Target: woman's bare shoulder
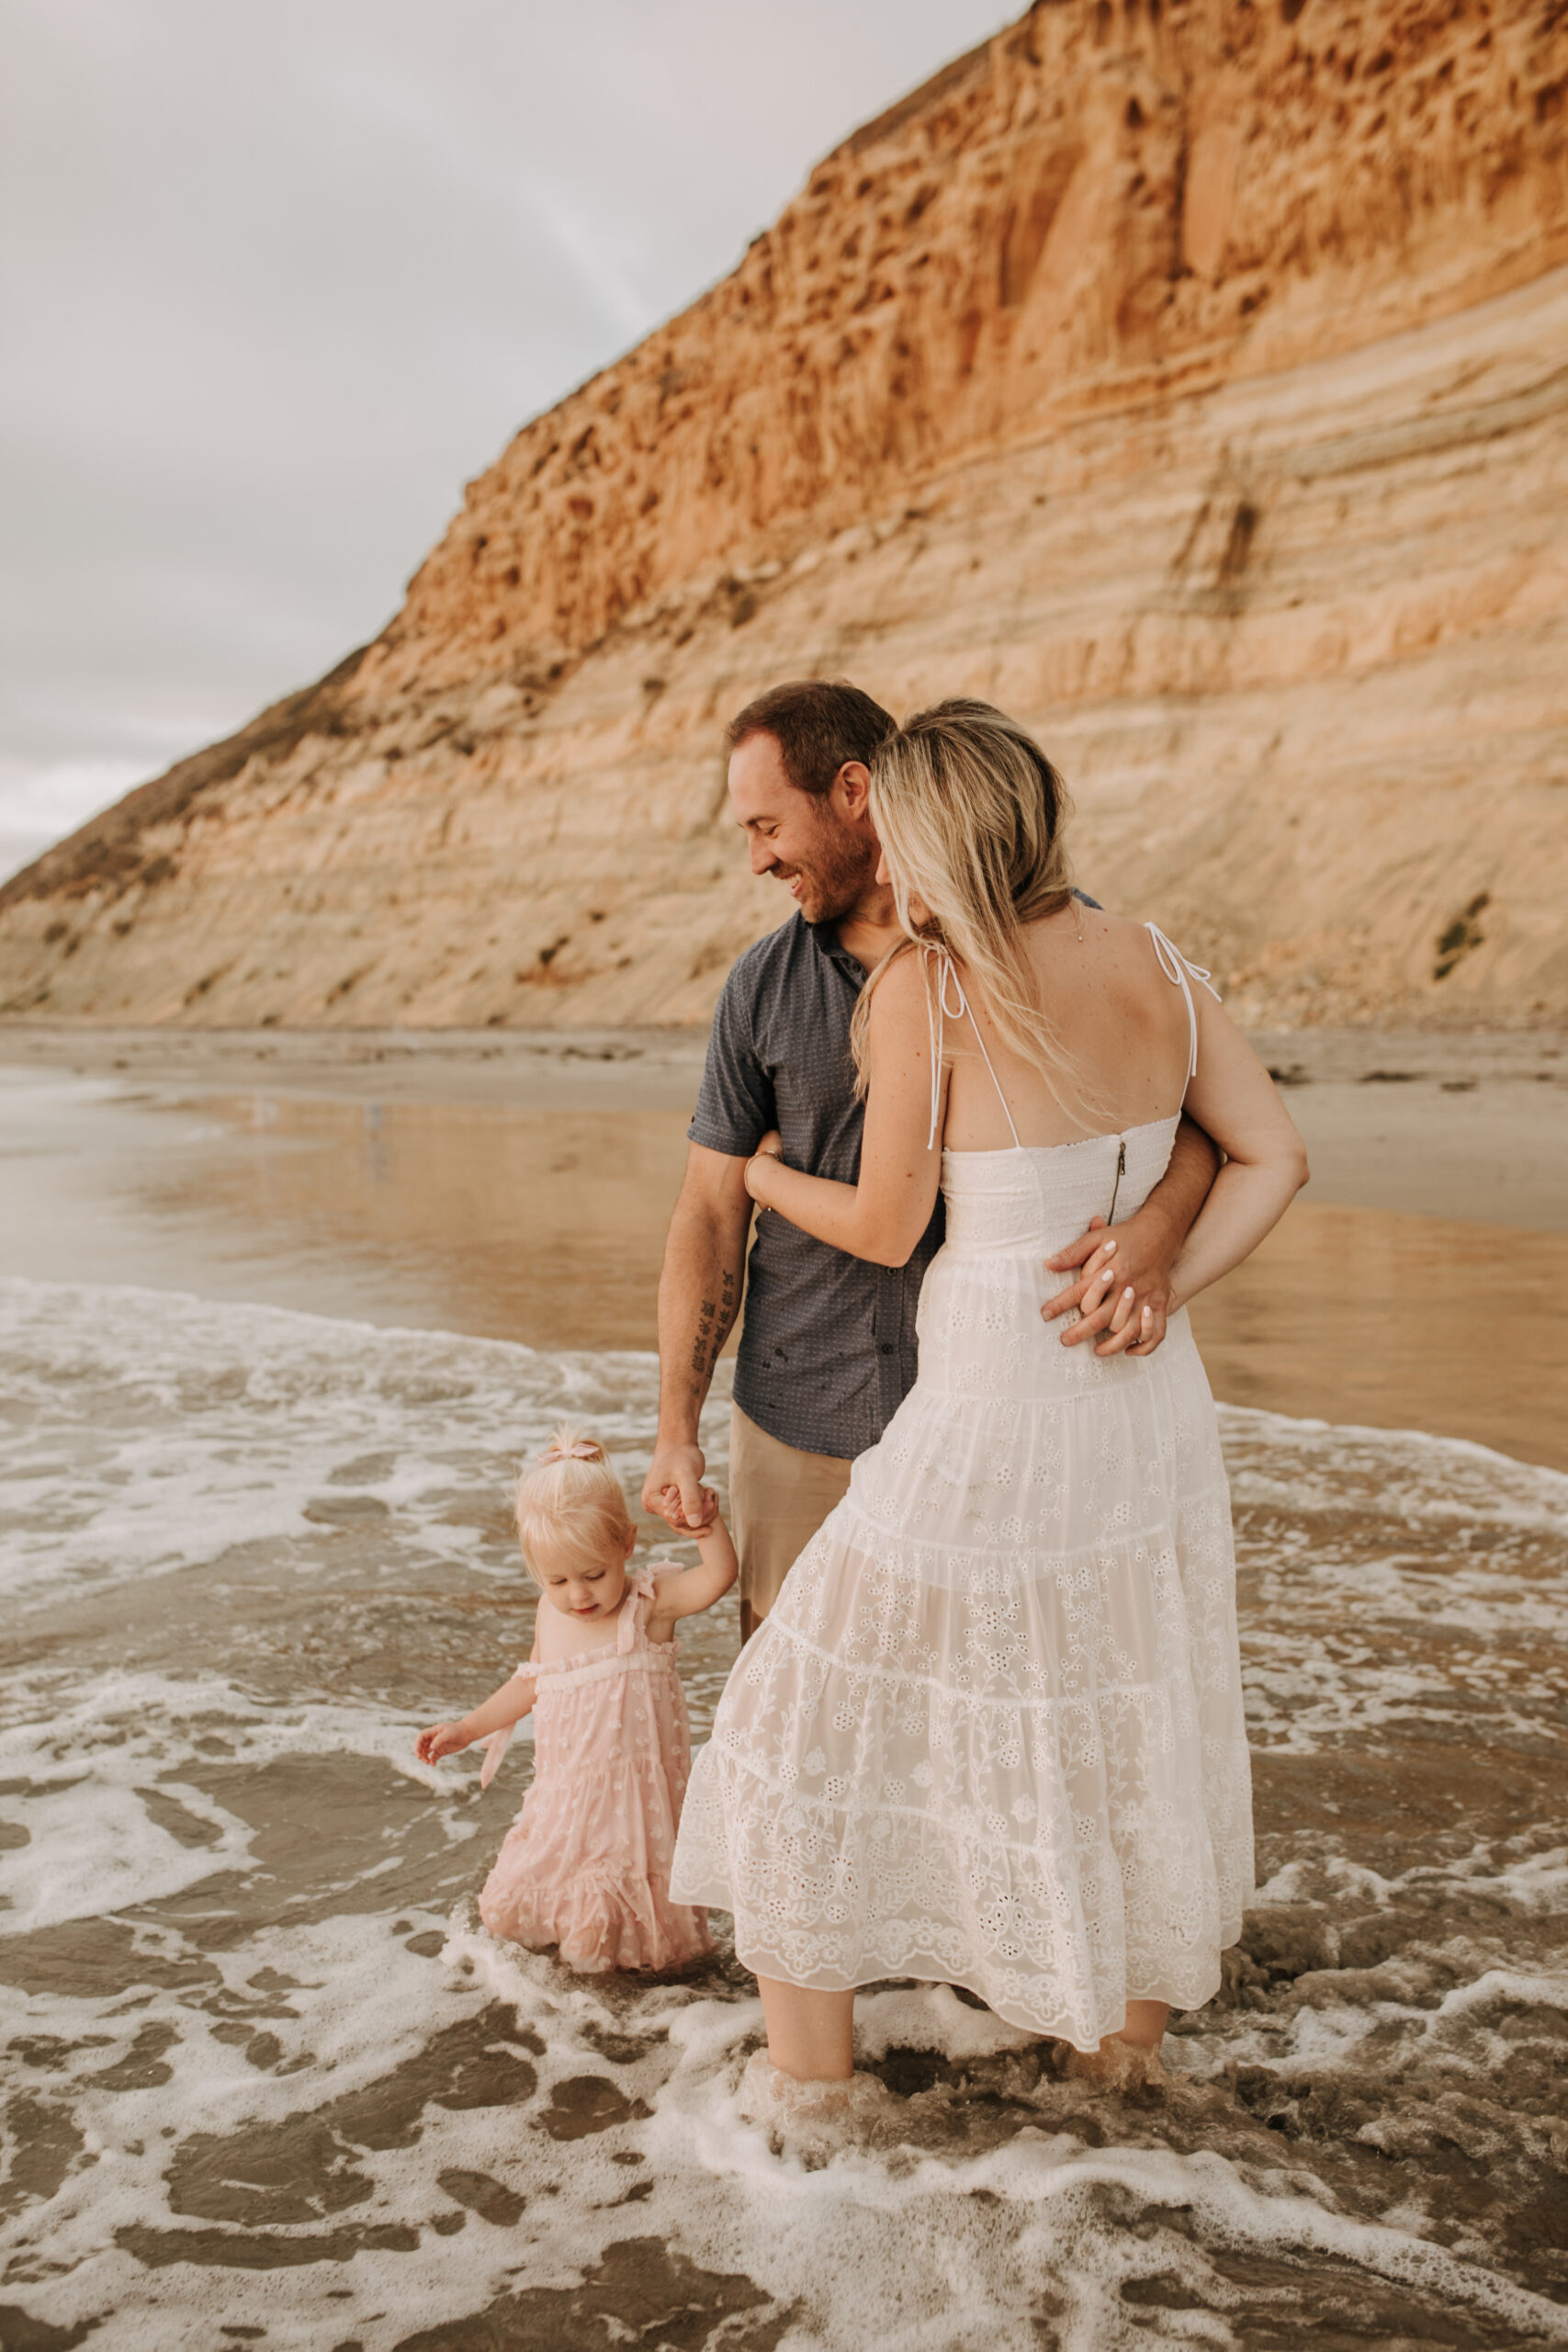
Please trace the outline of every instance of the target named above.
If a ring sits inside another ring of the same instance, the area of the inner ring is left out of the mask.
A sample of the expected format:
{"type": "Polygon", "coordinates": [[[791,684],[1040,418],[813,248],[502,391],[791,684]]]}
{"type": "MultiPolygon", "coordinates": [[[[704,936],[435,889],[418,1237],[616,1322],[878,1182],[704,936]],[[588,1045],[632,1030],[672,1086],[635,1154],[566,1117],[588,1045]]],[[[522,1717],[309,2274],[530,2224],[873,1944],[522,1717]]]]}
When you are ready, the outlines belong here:
{"type": "Polygon", "coordinates": [[[871,998],[873,1015],[881,1026],[908,1023],[918,1019],[923,1023],[927,1001],[927,980],[922,956],[912,947],[897,954],[883,969],[871,998]]]}
{"type": "Polygon", "coordinates": [[[1068,970],[1080,966],[1124,971],[1130,976],[1158,972],[1145,925],[1139,920],[1076,902],[1025,926],[1024,935],[1034,961],[1068,970]]]}
{"type": "Polygon", "coordinates": [[[1115,1016],[1141,1027],[1152,1023],[1158,1035],[1174,1016],[1169,999],[1186,1018],[1179,992],[1172,989],[1164,977],[1145,924],[1140,919],[1077,905],[1030,927],[1032,957],[1048,1000],[1060,1008],[1080,997],[1080,984],[1088,989],[1083,1010],[1114,1008],[1115,1016]]]}
{"type": "Polygon", "coordinates": [[[1118,913],[1103,908],[1080,907],[1068,911],[1068,920],[1077,913],[1085,944],[1097,944],[1119,953],[1134,953],[1144,956],[1152,955],[1145,924],[1141,919],[1118,913]]]}

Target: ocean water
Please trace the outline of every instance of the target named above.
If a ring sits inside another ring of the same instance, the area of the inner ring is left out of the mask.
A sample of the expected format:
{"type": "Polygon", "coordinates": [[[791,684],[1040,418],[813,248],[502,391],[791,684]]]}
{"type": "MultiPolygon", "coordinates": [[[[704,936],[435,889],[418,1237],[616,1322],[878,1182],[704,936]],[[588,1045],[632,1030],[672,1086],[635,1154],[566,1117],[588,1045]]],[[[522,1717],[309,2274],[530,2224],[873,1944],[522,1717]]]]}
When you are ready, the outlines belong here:
{"type": "MultiPolygon", "coordinates": [[[[0,1959],[6,2153],[0,2186],[0,2346],[28,2348],[218,2346],[775,2352],[1087,2352],[1135,2344],[1509,2346],[1568,2342],[1568,1478],[1460,1442],[1223,1411],[1239,1535],[1244,1664],[1255,1753],[1261,1891],[1216,2001],[1174,2024],[1167,2089],[1122,2096],[1059,2075],[1052,2052],[945,1988],[889,1984],[862,2000],[862,2058],[897,2097],[873,2138],[791,2146],[740,2117],[734,2092],[761,2027],[753,1984],[728,1952],[684,1981],[582,1981],[485,1935],[473,1899],[527,1781],[525,1738],[482,1796],[476,1755],[434,1771],[413,1760],[415,1727],[473,1702],[527,1652],[533,1607],[511,1543],[506,1494],[517,1460],[567,1411],[602,1433],[634,1493],[653,1436],[656,1364],[648,1353],[560,1353],[125,1286],[0,1281],[0,1478],[6,1640],[0,1690],[0,1959]]],[[[682,1667],[699,1738],[738,1645],[733,1599],[687,1630],[682,1667]]],[[[726,1409],[716,1399],[705,1436],[722,1486],[726,1409]]]]}

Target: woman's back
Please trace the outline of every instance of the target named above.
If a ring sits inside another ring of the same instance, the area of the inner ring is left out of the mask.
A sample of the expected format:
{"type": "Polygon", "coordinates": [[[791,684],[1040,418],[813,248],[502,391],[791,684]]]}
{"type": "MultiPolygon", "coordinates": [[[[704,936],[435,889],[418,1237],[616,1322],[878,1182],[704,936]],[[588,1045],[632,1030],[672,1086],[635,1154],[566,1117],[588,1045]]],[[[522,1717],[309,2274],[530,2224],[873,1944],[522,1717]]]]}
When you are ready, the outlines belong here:
{"type": "Polygon", "coordinates": [[[956,1152],[1067,1145],[1088,1136],[1118,1134],[1177,1115],[1181,1107],[1190,1066],[1191,1035],[1186,994],[1162,967],[1154,939],[1145,925],[1076,903],[1025,928],[1024,940],[1041,1005],[1076,1075],[1078,1099],[1066,1083],[1059,1102],[1039,1069],[1006,1046],[977,997],[980,993],[960,967],[972,1020],[944,1021],[944,1057],[951,1067],[943,1143],[956,1152]],[[988,1071],[973,1023],[991,1061],[988,1071]]]}

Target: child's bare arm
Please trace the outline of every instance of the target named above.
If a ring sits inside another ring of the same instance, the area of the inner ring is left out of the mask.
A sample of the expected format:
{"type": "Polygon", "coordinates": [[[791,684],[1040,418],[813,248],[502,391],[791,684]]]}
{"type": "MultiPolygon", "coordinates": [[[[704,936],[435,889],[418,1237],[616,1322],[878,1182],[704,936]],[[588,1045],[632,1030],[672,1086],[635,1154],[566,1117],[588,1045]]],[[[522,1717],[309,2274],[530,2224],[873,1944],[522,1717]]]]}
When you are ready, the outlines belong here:
{"type": "Polygon", "coordinates": [[[535,1675],[521,1669],[479,1706],[457,1722],[438,1724],[421,1732],[416,1739],[416,1755],[422,1762],[434,1764],[500,1730],[510,1728],[532,1710],[536,1686],[535,1675]]]}
{"type": "Polygon", "coordinates": [[[660,1577],[650,1616],[672,1621],[712,1607],[733,1586],[739,1572],[737,1555],[727,1527],[716,1510],[707,1525],[684,1531],[699,1547],[698,1566],[660,1577]]]}

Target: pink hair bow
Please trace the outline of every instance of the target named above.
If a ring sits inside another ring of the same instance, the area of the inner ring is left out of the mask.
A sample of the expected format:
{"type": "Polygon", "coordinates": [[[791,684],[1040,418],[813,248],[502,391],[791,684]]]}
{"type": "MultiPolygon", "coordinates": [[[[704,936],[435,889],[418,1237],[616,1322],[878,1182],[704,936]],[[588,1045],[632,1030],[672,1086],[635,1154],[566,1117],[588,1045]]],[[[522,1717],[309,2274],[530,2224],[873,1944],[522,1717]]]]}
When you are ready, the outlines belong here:
{"type": "Polygon", "coordinates": [[[587,1461],[598,1460],[603,1450],[593,1442],[589,1440],[578,1440],[564,1447],[554,1444],[540,1453],[536,1458],[541,1464],[573,1458],[587,1461]]]}

